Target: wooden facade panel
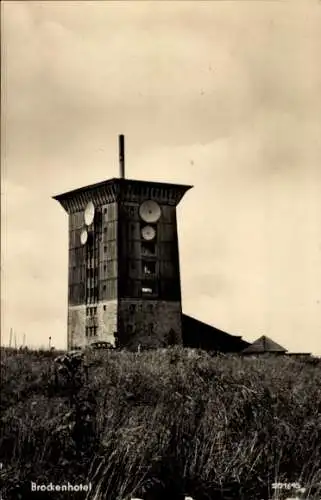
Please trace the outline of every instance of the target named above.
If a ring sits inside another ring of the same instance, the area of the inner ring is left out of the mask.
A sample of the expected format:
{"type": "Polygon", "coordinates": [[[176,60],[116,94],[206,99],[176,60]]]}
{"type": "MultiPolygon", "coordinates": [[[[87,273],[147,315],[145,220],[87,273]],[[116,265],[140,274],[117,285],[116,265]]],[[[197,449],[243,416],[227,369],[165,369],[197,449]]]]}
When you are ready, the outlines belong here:
{"type": "Polygon", "coordinates": [[[82,211],[77,211],[79,212],[71,213],[69,216],[69,228],[72,230],[80,229],[85,226],[84,219],[84,212],[82,211]]]}
{"type": "Polygon", "coordinates": [[[101,280],[99,284],[99,299],[100,301],[116,299],[117,297],[117,279],[108,279],[104,280],[101,280]]]}
{"type": "Polygon", "coordinates": [[[178,245],[177,241],[174,241],[170,242],[160,242],[158,245],[158,251],[159,259],[162,260],[168,261],[172,261],[176,264],[178,256],[178,245]]]}
{"type": "Polygon", "coordinates": [[[141,225],[138,220],[137,222],[127,222],[126,227],[127,231],[127,238],[131,240],[135,240],[137,241],[141,239],[141,225]]]}
{"type": "Polygon", "coordinates": [[[102,241],[100,244],[100,259],[103,260],[116,260],[117,258],[117,244],[116,240],[112,240],[114,241],[102,241]]]}
{"type": "Polygon", "coordinates": [[[139,259],[129,259],[128,262],[127,266],[128,268],[128,278],[131,279],[137,280],[141,279],[141,260],[139,259]]]}
{"type": "Polygon", "coordinates": [[[69,267],[69,283],[72,284],[76,284],[83,283],[86,279],[86,270],[85,266],[79,266],[81,267],[74,266],[73,267],[69,267]]]}
{"type": "Polygon", "coordinates": [[[179,278],[179,274],[178,269],[173,261],[163,260],[162,259],[159,263],[160,271],[160,278],[163,279],[177,279],[179,278]]]}
{"type": "Polygon", "coordinates": [[[108,225],[103,227],[103,241],[107,241],[116,240],[117,238],[117,221],[111,221],[106,224],[108,225]]]}
{"type": "Polygon", "coordinates": [[[80,305],[85,303],[86,297],[86,289],[84,281],[83,283],[79,283],[69,284],[68,291],[69,289],[69,304],[72,305],[80,305]]]}
{"type": "Polygon", "coordinates": [[[102,223],[105,224],[108,222],[115,221],[118,219],[118,212],[117,203],[109,203],[111,204],[106,204],[101,206],[102,219],[102,223]]]}
{"type": "Polygon", "coordinates": [[[161,242],[170,242],[175,240],[176,232],[176,225],[171,223],[160,223],[158,226],[158,241],[161,242]]]}
{"type": "Polygon", "coordinates": [[[101,260],[99,264],[99,276],[101,281],[112,278],[117,278],[118,274],[118,263],[116,259],[112,260],[101,260]]]}
{"type": "Polygon", "coordinates": [[[164,205],[161,206],[162,215],[160,221],[162,223],[175,223],[176,219],[176,208],[172,206],[164,205]]]}

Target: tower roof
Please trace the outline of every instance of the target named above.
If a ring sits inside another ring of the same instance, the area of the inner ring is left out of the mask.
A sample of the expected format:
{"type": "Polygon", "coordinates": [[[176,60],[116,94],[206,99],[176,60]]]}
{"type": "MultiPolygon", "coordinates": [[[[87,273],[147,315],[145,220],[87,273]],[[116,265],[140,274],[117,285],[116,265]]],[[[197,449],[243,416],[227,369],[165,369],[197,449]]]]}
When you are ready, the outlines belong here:
{"type": "Polygon", "coordinates": [[[115,201],[128,199],[138,201],[143,197],[158,198],[165,203],[176,206],[187,191],[194,186],[188,185],[130,179],[124,178],[114,178],[79,188],[58,195],[52,196],[56,201],[60,202],[67,212],[83,209],[86,204],[94,197],[100,204],[115,201]]]}
{"type": "Polygon", "coordinates": [[[287,349],[278,344],[268,337],[264,335],[263,335],[255,341],[249,346],[245,348],[242,352],[242,353],[246,354],[265,353],[274,353],[272,352],[279,353],[283,353],[287,352],[287,349]]]}

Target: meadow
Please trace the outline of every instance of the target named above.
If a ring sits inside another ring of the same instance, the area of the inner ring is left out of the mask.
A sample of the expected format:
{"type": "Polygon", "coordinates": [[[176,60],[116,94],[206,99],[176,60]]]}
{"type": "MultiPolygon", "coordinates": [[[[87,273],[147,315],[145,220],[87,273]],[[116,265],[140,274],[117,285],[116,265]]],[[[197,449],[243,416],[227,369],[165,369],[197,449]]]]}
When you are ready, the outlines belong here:
{"type": "Polygon", "coordinates": [[[207,352],[175,348],[133,353],[122,351],[97,351],[86,355],[87,370],[81,368],[75,376],[55,375],[53,361],[58,352],[1,349],[1,392],[0,475],[3,500],[69,498],[95,500],[126,500],[134,497],[152,500],[181,498],[184,493],[196,500],[242,499],[250,500],[296,498],[321,499],[321,360],[312,357],[299,359],[285,356],[271,357],[243,357],[236,355],[211,355],[207,352]],[[68,482],[72,484],[92,484],[91,492],[30,493],[30,484],[62,484],[68,482]],[[282,483],[276,490],[275,483],[282,483]]]}

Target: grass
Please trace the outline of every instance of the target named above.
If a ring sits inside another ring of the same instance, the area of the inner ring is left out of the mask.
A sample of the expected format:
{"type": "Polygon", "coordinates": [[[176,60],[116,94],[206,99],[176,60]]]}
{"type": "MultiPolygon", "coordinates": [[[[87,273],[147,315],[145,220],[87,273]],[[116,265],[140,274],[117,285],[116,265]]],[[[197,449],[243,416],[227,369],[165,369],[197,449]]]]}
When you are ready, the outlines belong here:
{"type": "MultiPolygon", "coordinates": [[[[273,496],[272,483],[299,483],[307,488],[307,493],[299,498],[321,498],[321,482],[321,361],[313,358],[297,359],[286,357],[245,358],[231,355],[211,356],[204,352],[178,348],[137,353],[105,351],[90,353],[88,378],[83,371],[73,380],[55,379],[52,360],[57,353],[29,351],[23,352],[1,349],[1,422],[0,451],[2,490],[4,499],[30,498],[30,481],[40,484],[93,483],[88,499],[121,500],[134,497],[156,500],[186,493],[196,500],[215,499],[267,499],[273,496]]],[[[37,498],[86,498],[84,493],[33,494],[37,498]]],[[[287,498],[282,492],[274,491],[274,498],[287,498]]]]}

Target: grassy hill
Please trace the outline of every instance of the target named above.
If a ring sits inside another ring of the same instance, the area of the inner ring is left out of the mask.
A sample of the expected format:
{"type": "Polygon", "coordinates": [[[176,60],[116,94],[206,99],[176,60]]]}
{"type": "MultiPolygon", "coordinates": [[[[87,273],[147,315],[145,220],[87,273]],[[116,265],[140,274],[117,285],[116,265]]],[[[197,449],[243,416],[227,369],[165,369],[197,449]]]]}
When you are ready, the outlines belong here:
{"type": "MultiPolygon", "coordinates": [[[[273,483],[298,483],[308,490],[299,498],[321,498],[321,411],[321,361],[313,358],[300,360],[287,357],[244,358],[236,356],[211,356],[207,353],[178,348],[138,353],[104,351],[90,353],[86,362],[89,369],[80,369],[78,374],[70,379],[63,375],[55,376],[53,359],[58,353],[1,349],[1,434],[0,439],[1,487],[4,500],[30,498],[30,481],[40,484],[85,484],[91,482],[92,489],[87,498],[118,500],[133,496],[157,499],[184,492],[196,499],[265,499],[273,497],[273,483]]],[[[85,498],[87,493],[32,493],[32,498],[85,498]]],[[[275,498],[287,498],[281,491],[275,498]]]]}

